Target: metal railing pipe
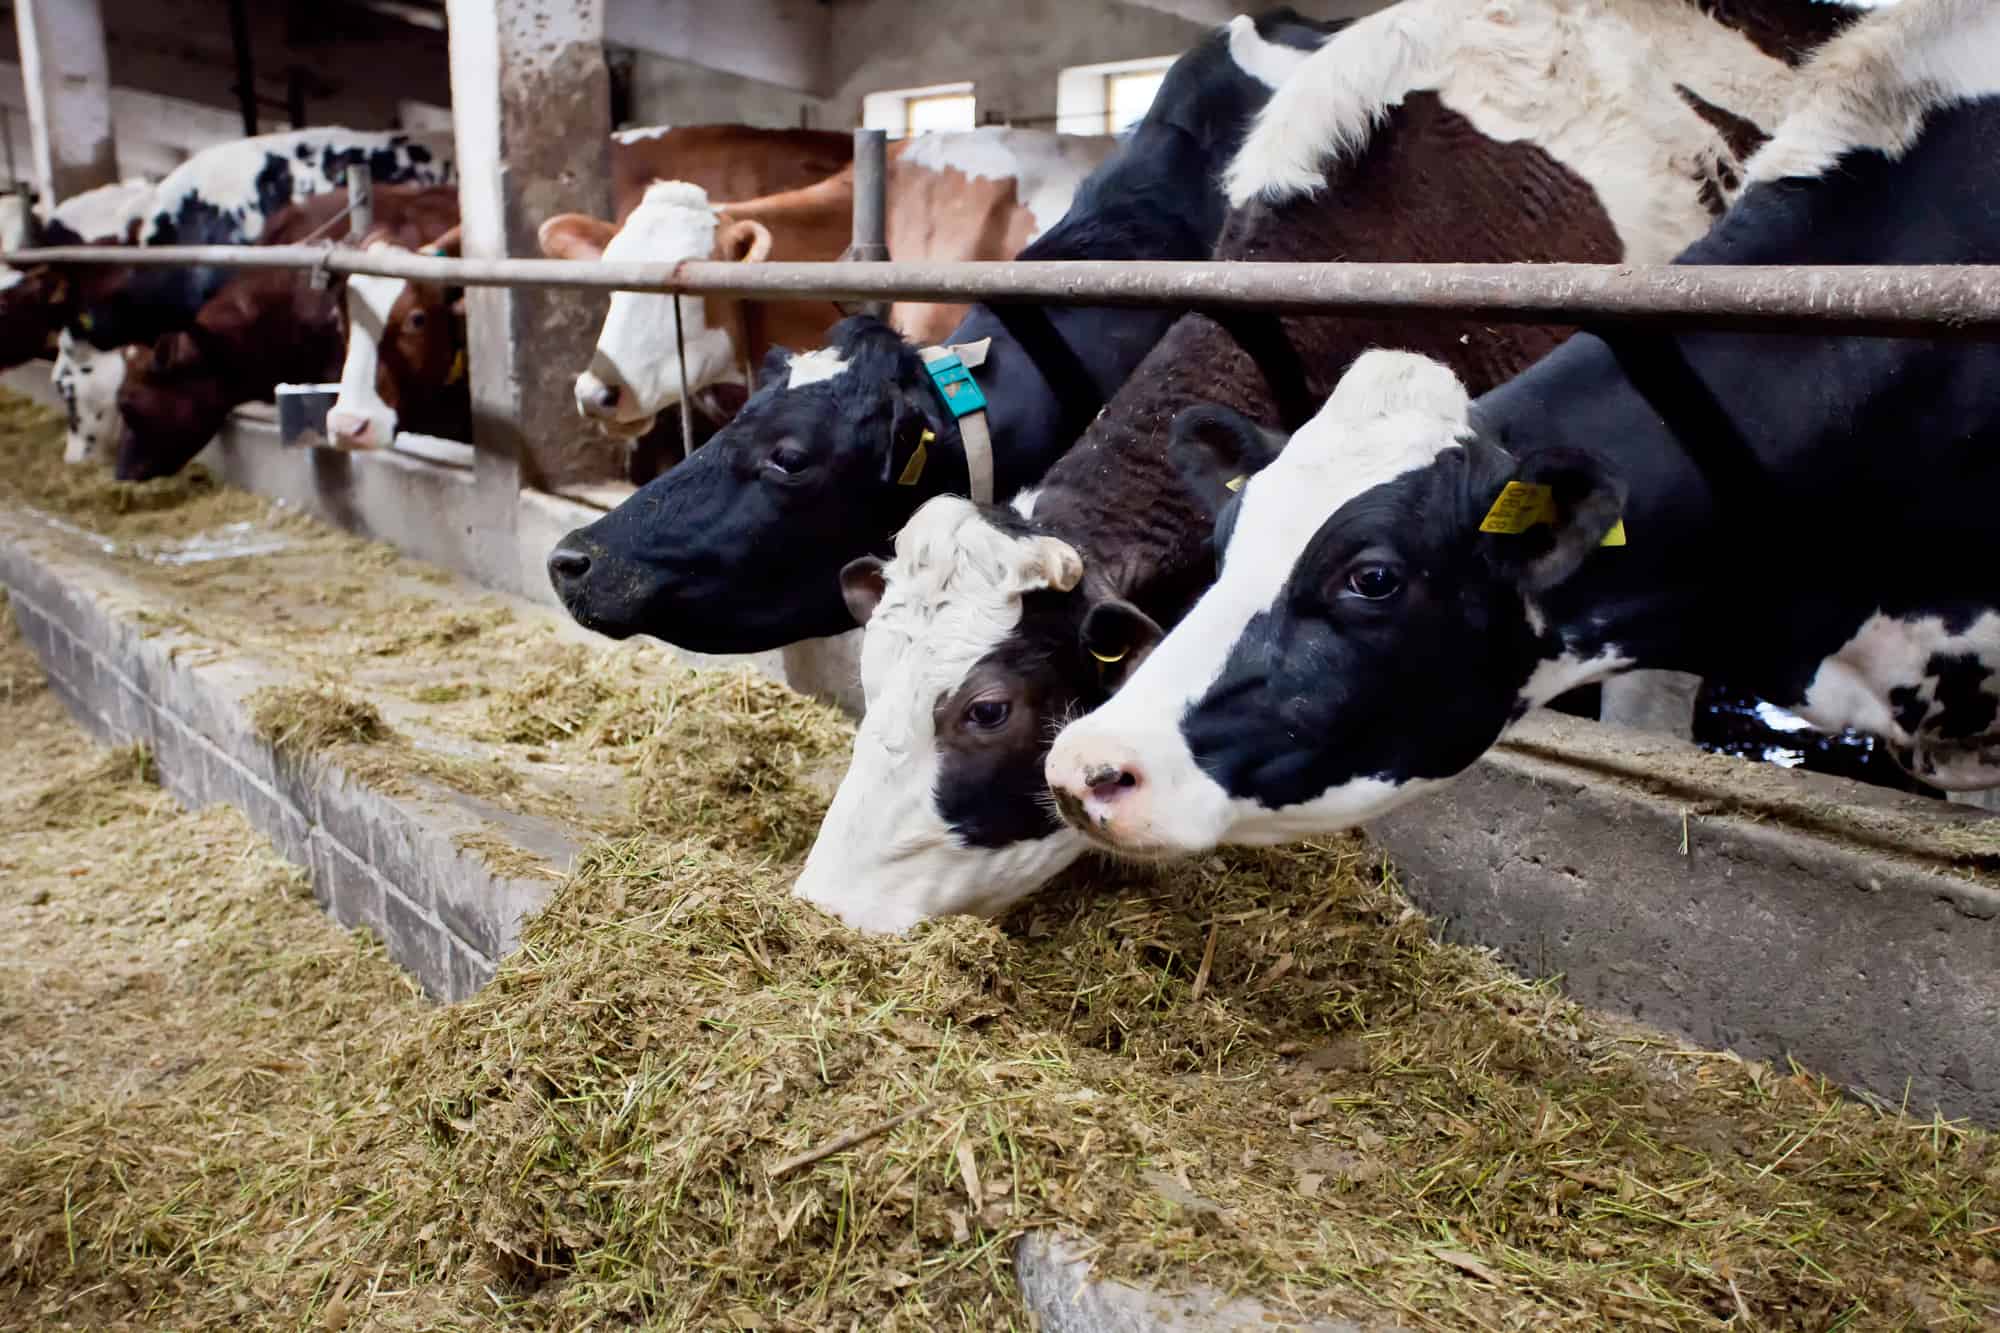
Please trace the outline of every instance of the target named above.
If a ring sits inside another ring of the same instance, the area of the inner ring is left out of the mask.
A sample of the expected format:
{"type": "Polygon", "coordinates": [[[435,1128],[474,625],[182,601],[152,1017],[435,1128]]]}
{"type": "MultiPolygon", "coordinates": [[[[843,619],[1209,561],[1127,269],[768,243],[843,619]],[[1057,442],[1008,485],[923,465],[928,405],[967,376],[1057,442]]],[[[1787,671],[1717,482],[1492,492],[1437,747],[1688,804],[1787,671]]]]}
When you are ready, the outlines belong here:
{"type": "Polygon", "coordinates": [[[1240,308],[1299,314],[1459,317],[1499,323],[1638,324],[1681,330],[1704,328],[1754,332],[2000,339],[2000,266],[1891,266],[1783,267],[1473,264],[1241,263],[1118,261],[931,263],[624,263],[530,259],[462,259],[297,246],[81,247],[34,248],[1,256],[11,266],[83,262],[371,273],[453,285],[547,286],[731,296],[767,300],[970,302],[1240,308]]]}

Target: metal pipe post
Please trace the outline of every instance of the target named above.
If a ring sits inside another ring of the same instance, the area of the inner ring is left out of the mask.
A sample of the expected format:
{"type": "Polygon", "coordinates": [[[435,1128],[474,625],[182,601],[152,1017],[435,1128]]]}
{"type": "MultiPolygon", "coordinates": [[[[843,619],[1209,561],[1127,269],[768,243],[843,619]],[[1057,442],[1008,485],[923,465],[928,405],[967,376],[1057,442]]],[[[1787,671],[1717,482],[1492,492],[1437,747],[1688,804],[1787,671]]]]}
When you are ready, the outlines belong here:
{"type": "MultiPolygon", "coordinates": [[[[890,258],[886,241],[886,133],[880,130],[856,129],[854,133],[854,188],[852,210],[852,236],[847,258],[857,261],[880,262],[890,258]]],[[[889,306],[885,301],[870,301],[860,304],[859,309],[878,318],[886,318],[889,306]]]]}
{"type": "Polygon", "coordinates": [[[372,229],[374,219],[373,204],[372,170],[366,162],[357,162],[348,167],[346,175],[349,205],[347,238],[358,245],[368,231],[372,229]]]}

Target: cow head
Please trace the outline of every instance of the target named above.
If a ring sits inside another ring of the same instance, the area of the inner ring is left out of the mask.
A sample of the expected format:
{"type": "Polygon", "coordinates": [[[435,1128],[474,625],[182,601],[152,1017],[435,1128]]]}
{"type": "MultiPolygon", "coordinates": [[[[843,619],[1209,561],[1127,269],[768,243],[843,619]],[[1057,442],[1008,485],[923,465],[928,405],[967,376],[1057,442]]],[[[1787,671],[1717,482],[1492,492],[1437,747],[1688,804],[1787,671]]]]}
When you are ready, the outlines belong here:
{"type": "Polygon", "coordinates": [[[1536,599],[1577,572],[1620,516],[1623,487],[1586,456],[1552,448],[1519,461],[1490,445],[1467,438],[1467,396],[1449,370],[1408,353],[1371,352],[1358,359],[1324,408],[1271,464],[1251,477],[1231,513],[1219,580],[1107,705],[1064,730],[1050,753],[1046,774],[1066,820],[1104,845],[1135,854],[1189,853],[1223,842],[1271,842],[1354,825],[1379,815],[1468,767],[1523,710],[1578,682],[1539,669],[1560,656],[1536,599]],[[1509,481],[1547,489],[1547,520],[1514,534],[1480,531],[1509,481]]]}
{"type": "Polygon", "coordinates": [[[924,485],[932,492],[966,486],[963,457],[943,444],[955,434],[918,356],[887,324],[859,316],[834,327],[827,348],[795,355],[777,348],[768,356],[758,389],[735,418],[683,463],[648,483],[611,513],[564,538],[548,559],[551,578],[566,607],[582,624],[618,638],[642,632],[699,652],[754,652],[854,627],[835,572],[849,560],[882,550],[908,510],[910,491],[901,486],[920,447],[928,452],[924,485]]]}
{"type": "MultiPolygon", "coordinates": [[[[344,302],[346,348],[339,395],[327,415],[328,434],[339,448],[388,448],[399,428],[456,436],[469,429],[470,401],[463,290],[401,279],[356,274],[348,277],[344,302]]],[[[456,253],[458,233],[455,229],[425,253],[456,253]]]]}
{"type": "MultiPolygon", "coordinates": [[[[852,760],[794,891],[859,928],[898,931],[928,917],[951,913],[996,914],[1033,891],[1076,856],[1085,844],[1054,815],[1044,787],[1041,756],[1061,721],[1101,698],[1103,659],[1123,660],[1129,644],[1107,651],[1076,624],[1084,569],[1077,550],[1006,511],[943,495],[923,505],[899,534],[893,561],[859,558],[842,571],[843,592],[855,618],[864,624],[860,667],[866,705],[852,760]]],[[[1097,633],[1112,633],[1110,616],[1102,616],[1097,633]]]]}
{"type": "Polygon", "coordinates": [[[25,269],[0,269],[0,368],[10,368],[46,354],[50,340],[68,319],[75,291],[70,274],[58,266],[40,265],[25,269]]]}
{"type": "MultiPolygon", "coordinates": [[[[867,707],[847,773],[796,891],[852,923],[896,930],[932,914],[998,911],[1034,890],[1076,856],[1081,842],[1063,827],[1048,795],[1044,771],[1050,744],[1065,722],[1101,705],[1139,665],[1161,638],[1160,625],[1127,598],[1117,567],[1095,568],[1075,547],[1013,511],[946,496],[926,502],[898,537],[893,562],[863,557],[842,571],[843,590],[855,619],[864,625],[861,660],[867,707]]],[[[1202,407],[1181,414],[1172,424],[1172,447],[1248,470],[1282,444],[1227,408],[1202,407]]]]}
{"type": "Polygon", "coordinates": [[[134,346],[123,349],[125,376],[116,399],[122,427],[115,465],[115,476],[122,481],[142,481],[173,475],[184,467],[218,434],[237,398],[228,379],[229,350],[211,345],[200,327],[166,335],[150,347],[134,346]]]}
{"type": "Polygon", "coordinates": [[[51,379],[64,406],[67,423],[64,461],[69,464],[112,461],[120,436],[118,397],[127,363],[122,352],[103,352],[63,330],[59,336],[59,348],[51,379]]]}
{"type": "MultiPolygon", "coordinates": [[[[612,434],[631,439],[651,428],[656,415],[681,400],[680,356],[684,350],[688,392],[742,379],[746,348],[740,346],[728,303],[665,293],[614,292],[589,369],[579,376],[574,387],[578,412],[612,434]]],[[[700,186],[666,180],[649,186],[640,204],[619,227],[581,215],[562,215],[545,221],[538,236],[545,255],[559,259],[670,263],[706,259],[759,263],[770,256],[772,235],[759,221],[730,219],[712,207],[700,186]]]]}

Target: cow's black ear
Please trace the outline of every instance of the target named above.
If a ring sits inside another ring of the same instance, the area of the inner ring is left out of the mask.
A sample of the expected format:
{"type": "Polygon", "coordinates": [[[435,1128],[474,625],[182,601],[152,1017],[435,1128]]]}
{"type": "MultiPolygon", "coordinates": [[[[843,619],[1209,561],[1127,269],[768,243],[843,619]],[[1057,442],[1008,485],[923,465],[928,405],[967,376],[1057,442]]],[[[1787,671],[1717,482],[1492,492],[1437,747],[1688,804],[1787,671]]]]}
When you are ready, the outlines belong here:
{"type": "Polygon", "coordinates": [[[1275,459],[1289,438],[1281,432],[1268,430],[1237,411],[1218,404],[1202,404],[1184,410],[1175,417],[1169,429],[1168,454],[1191,494],[1202,504],[1212,519],[1250,477],[1275,459]]]}
{"type": "Polygon", "coordinates": [[[930,418],[924,409],[923,396],[930,392],[928,387],[913,388],[905,384],[897,384],[891,391],[893,395],[889,436],[882,462],[881,481],[886,484],[918,487],[938,464],[931,442],[935,439],[930,418]]]}
{"type": "Polygon", "coordinates": [[[755,388],[763,388],[775,383],[782,383],[787,379],[793,354],[786,348],[774,345],[769,350],[759,368],[755,388]]]}
{"type": "Polygon", "coordinates": [[[1107,691],[1116,691],[1164,636],[1164,631],[1154,620],[1132,603],[1113,596],[1094,603],[1084,617],[1079,634],[1081,646],[1097,667],[1100,679],[1107,691]]]}
{"type": "Polygon", "coordinates": [[[844,600],[858,625],[866,625],[885,592],[885,577],[883,561],[873,556],[864,556],[851,561],[842,569],[840,577],[844,600]]]}
{"type": "Polygon", "coordinates": [[[1509,492],[1506,485],[1494,487],[1473,518],[1474,523],[1527,506],[1525,516],[1497,519],[1495,525],[1518,530],[1481,532],[1491,563],[1497,571],[1529,592],[1545,591],[1571,578],[1621,522],[1626,496],[1625,483],[1592,455],[1567,448],[1548,448],[1527,455],[1515,468],[1505,483],[1528,489],[1509,492]]]}

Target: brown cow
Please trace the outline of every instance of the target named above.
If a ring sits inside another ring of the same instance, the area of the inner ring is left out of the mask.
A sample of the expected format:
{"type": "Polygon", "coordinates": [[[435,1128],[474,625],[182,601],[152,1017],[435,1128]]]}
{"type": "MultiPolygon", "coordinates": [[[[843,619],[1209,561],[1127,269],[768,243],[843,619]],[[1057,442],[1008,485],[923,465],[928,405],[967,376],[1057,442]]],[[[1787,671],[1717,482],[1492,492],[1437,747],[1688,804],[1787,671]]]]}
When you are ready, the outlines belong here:
{"type": "MultiPolygon", "coordinates": [[[[213,438],[234,406],[266,397],[283,381],[322,381],[337,371],[344,355],[338,286],[315,290],[307,276],[293,271],[238,272],[200,308],[191,327],[163,336],[153,345],[127,348],[125,379],[118,392],[118,408],[124,422],[114,471],[120,480],[142,480],[176,473],[213,438]]],[[[375,195],[376,227],[364,238],[414,247],[439,236],[457,223],[457,196],[453,187],[409,188],[381,187],[375,195]]],[[[326,195],[288,208],[274,218],[261,243],[284,244],[327,227],[323,235],[340,238],[346,227],[344,196],[326,195]]]]}
{"type": "MultiPolygon", "coordinates": [[[[455,291],[393,279],[355,277],[347,284],[348,355],[340,377],[343,390],[328,415],[328,432],[339,447],[388,448],[399,429],[469,439],[470,409],[463,308],[455,291]]],[[[851,136],[843,133],[716,125],[620,131],[612,136],[614,199],[621,222],[637,207],[651,182],[666,178],[693,182],[721,197],[758,197],[825,180],[851,162],[851,136]]],[[[606,238],[617,230],[615,224],[585,219],[606,238]]],[[[726,417],[728,411],[711,401],[709,415],[726,417]]]]}
{"type": "MultiPolygon", "coordinates": [[[[1114,139],[989,127],[968,132],[919,136],[893,145],[888,157],[886,232],[890,253],[901,260],[1005,260],[1065,214],[1075,188],[1115,147],[1114,139]]],[[[681,396],[675,329],[681,321],[689,391],[749,381],[749,370],[772,345],[815,346],[841,313],[829,302],[749,303],[721,298],[681,302],[659,294],[616,293],[590,367],[576,380],[577,409],[612,434],[637,436],[681,396]]],[[[543,252],[554,258],[678,261],[703,257],[744,262],[836,259],[850,241],[854,180],[851,167],[818,184],[745,202],[711,205],[706,192],[680,181],[652,185],[640,207],[619,226],[579,215],[563,215],[542,224],[543,252]]],[[[961,322],[965,307],[898,303],[891,322],[912,339],[933,342],[961,322]]]]}
{"type": "Polygon", "coordinates": [[[733,199],[754,198],[806,186],[836,174],[852,162],[852,136],[845,132],[793,129],[764,129],[739,124],[627,129],[612,134],[611,161],[615,214],[621,222],[639,205],[649,185],[657,180],[672,179],[698,184],[714,198],[733,199]]]}

